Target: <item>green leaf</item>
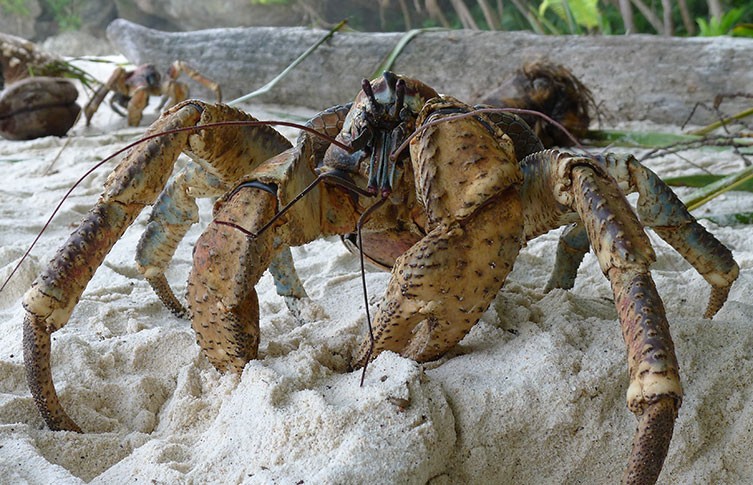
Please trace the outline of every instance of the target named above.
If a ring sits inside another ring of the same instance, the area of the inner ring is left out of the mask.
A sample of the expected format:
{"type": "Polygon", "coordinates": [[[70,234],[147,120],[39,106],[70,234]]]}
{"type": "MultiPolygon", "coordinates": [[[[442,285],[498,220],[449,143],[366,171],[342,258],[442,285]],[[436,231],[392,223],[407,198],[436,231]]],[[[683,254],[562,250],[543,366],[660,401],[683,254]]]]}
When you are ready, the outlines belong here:
{"type": "Polygon", "coordinates": [[[602,146],[615,145],[628,147],[647,148],[656,148],[663,147],[674,144],[701,140],[701,136],[678,134],[655,132],[634,132],[618,130],[589,130],[586,136],[587,143],[596,146],[602,146]]]}
{"type": "Polygon", "coordinates": [[[726,192],[732,190],[737,190],[739,186],[743,186],[753,180],[753,165],[737,173],[722,178],[710,184],[705,186],[692,194],[683,201],[690,211],[701,206],[713,199],[726,192]]]}
{"type": "Polygon", "coordinates": [[[730,34],[736,37],[742,37],[753,38],[753,24],[749,23],[737,24],[731,31],[730,34]]]}
{"type": "Polygon", "coordinates": [[[721,18],[713,17],[707,22],[702,18],[697,18],[696,21],[699,27],[699,36],[717,36],[726,35],[732,32],[736,25],[741,19],[745,13],[745,8],[732,8],[723,14],[721,18]]]}
{"type": "MultiPolygon", "coordinates": [[[[672,177],[663,179],[664,182],[671,186],[679,186],[700,188],[723,179],[726,176],[715,174],[695,174],[691,175],[672,177]]],[[[753,179],[745,181],[735,187],[734,190],[741,191],[753,192],[753,179]]]]}
{"type": "Polygon", "coordinates": [[[700,217],[711,221],[720,226],[748,225],[753,224],[753,212],[743,212],[741,213],[717,214],[702,216],[700,217]]]}
{"type": "Polygon", "coordinates": [[[590,29],[598,27],[601,19],[601,13],[598,6],[598,0],[543,0],[539,6],[538,12],[540,18],[545,15],[547,10],[551,9],[558,16],[563,20],[569,22],[574,21],[577,25],[590,29]]]}

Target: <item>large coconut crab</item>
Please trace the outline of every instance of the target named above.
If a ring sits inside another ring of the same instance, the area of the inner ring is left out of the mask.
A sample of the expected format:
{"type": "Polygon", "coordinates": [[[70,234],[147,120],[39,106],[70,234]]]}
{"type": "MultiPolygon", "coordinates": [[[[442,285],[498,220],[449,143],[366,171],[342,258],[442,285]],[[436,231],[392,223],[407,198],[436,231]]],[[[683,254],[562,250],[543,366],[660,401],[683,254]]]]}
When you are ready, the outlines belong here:
{"type": "Polygon", "coordinates": [[[739,270],[729,250],[698,224],[664,182],[630,156],[588,157],[543,149],[530,130],[513,118],[480,112],[417,81],[387,73],[373,82],[365,81],[352,106],[336,107],[318,114],[308,124],[324,133],[337,134],[338,144],[304,132],[295,146],[286,150],[279,134],[267,126],[202,129],[202,125],[219,120],[250,120],[243,112],[224,106],[188,101],[169,110],[151,128],[149,134],[186,126],[197,129],[156,138],[132,150],[109,178],[102,197],[25,295],[24,356],[29,386],[43,418],[52,430],[80,430],[59,404],[50,371],[50,334],[64,325],[89,280],[115,242],[144,206],[157,202],[149,227],[149,242],[140,245],[139,265],[165,302],[175,300],[163,275],[172,250],[193,220],[188,199],[230,189],[215,205],[214,220],[196,242],[187,295],[192,324],[203,352],[216,369],[240,373],[248,361],[256,357],[259,340],[259,309],[255,286],[265,269],[284,266],[283,276],[297,280],[290,264],[275,260],[289,248],[327,235],[350,234],[359,226],[360,237],[350,237],[377,265],[394,266],[387,290],[374,318],[373,342],[367,337],[352,361],[357,368],[387,349],[422,362],[440,357],[464,337],[498,293],[526,241],[561,225],[569,225],[561,236],[554,273],[547,287],[571,287],[581,258],[591,245],[611,285],[628,352],[629,373],[628,406],[640,419],[624,480],[628,483],[653,483],[660,473],[682,397],[677,363],[662,302],[648,270],[655,256],[643,227],[648,225],[673,246],[713,286],[705,316],[712,317],[724,303],[739,270]],[[181,150],[197,161],[164,188],[181,150]],[[637,191],[637,217],[623,194],[637,191]],[[409,154],[399,149],[412,136],[409,154]]]}

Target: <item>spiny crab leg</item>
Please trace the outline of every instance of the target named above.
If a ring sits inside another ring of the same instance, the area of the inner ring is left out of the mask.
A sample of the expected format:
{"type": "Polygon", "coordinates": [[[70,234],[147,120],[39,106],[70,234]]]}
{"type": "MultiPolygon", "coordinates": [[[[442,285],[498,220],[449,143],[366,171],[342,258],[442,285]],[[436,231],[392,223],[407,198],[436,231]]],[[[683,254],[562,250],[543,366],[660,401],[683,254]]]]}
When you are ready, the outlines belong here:
{"type": "MultiPolygon", "coordinates": [[[[104,191],[99,200],[35,281],[24,297],[23,305],[27,312],[24,321],[24,358],[29,388],[40,412],[50,429],[80,431],[79,427],[65,412],[59,402],[53,383],[50,366],[50,334],[66,324],[85,287],[112,247],[145,206],[151,203],[165,184],[172,170],[173,162],[187,142],[188,133],[178,133],[159,139],[150,140],[142,150],[132,150],[107,180],[104,191]],[[153,153],[163,153],[162,157],[152,157],[153,153]]],[[[184,109],[154,125],[150,132],[164,131],[195,123],[201,115],[196,109],[184,109]]]]}
{"type": "MultiPolygon", "coordinates": [[[[604,169],[620,184],[626,186],[625,193],[638,192],[637,211],[642,223],[652,229],[688,261],[712,287],[704,318],[712,318],[726,301],[731,286],[739,274],[739,269],[732,256],[731,252],[698,223],[671,189],[653,172],[641,164],[631,155],[608,154],[602,157],[595,157],[594,162],[604,169]]],[[[555,287],[567,289],[572,288],[580,261],[589,248],[585,229],[580,222],[567,228],[561,235],[554,271],[546,287],[547,291],[555,287]]],[[[532,165],[524,166],[524,171],[533,169],[532,165]]]]}
{"type": "Polygon", "coordinates": [[[649,268],[654,259],[654,253],[640,223],[612,178],[588,165],[572,167],[572,189],[559,199],[576,210],[583,221],[602,270],[611,282],[624,339],[627,345],[630,381],[627,398],[629,409],[639,417],[638,429],[633,448],[623,480],[629,484],[654,483],[658,477],[668,450],[675,419],[682,400],[682,393],[677,362],[662,302],[651,279],[649,268]]]}
{"type": "MultiPolygon", "coordinates": [[[[662,184],[652,172],[629,159],[617,163],[616,158],[596,160],[547,150],[528,157],[521,164],[526,174],[533,173],[538,177],[527,177],[522,191],[525,199],[541,199],[547,193],[553,194],[554,200],[543,200],[539,203],[553,208],[555,202],[574,211],[579,221],[564,237],[576,256],[567,258],[563,265],[573,272],[587,247],[582,240],[582,232],[586,232],[603,272],[611,282],[624,339],[627,346],[630,382],[627,399],[629,409],[638,416],[639,422],[627,468],[623,480],[630,484],[650,484],[656,481],[667,453],[682,395],[678,366],[663,305],[648,270],[656,257],[641,223],[625,198],[618,183],[627,184],[629,189],[639,193],[638,210],[645,222],[666,232],[677,230],[704,244],[674,244],[677,249],[714,287],[709,307],[713,312],[722,303],[717,300],[720,294],[725,295],[737,275],[737,266],[731,258],[731,253],[699,225],[676,198],[661,190],[662,184]],[[714,273],[707,268],[709,262],[714,262],[719,269],[714,273]]],[[[527,238],[535,237],[548,226],[533,228],[534,215],[527,215],[527,238]]],[[[523,205],[530,214],[537,214],[537,208],[533,204],[523,205]]],[[[560,216],[553,214],[551,221],[557,221],[560,216]]]]}
{"type": "Polygon", "coordinates": [[[152,138],[130,150],[124,159],[108,178],[99,200],[26,293],[23,303],[27,313],[24,322],[24,356],[28,384],[40,413],[52,430],[81,430],[62,409],[53,384],[50,366],[50,334],[65,325],[89,281],[112,247],[143,209],[153,203],[165,186],[173,170],[174,162],[182,151],[186,150],[211,164],[214,173],[233,181],[272,155],[279,153],[285,138],[268,126],[245,126],[241,123],[218,130],[202,130],[180,131],[180,129],[230,119],[246,121],[257,121],[244,113],[226,106],[190,101],[177,106],[165,113],[147,132],[147,137],[175,130],[179,131],[152,138]]]}

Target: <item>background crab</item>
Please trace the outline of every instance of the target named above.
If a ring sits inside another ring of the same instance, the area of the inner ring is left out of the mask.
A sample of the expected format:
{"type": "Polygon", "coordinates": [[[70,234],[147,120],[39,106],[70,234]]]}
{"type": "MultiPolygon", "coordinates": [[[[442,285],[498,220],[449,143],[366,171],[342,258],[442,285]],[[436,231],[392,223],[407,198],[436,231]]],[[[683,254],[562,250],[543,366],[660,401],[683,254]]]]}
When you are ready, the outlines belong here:
{"type": "MultiPolygon", "coordinates": [[[[622,194],[637,191],[640,218],[671,244],[713,285],[706,316],[711,316],[722,306],[738,271],[729,251],[695,221],[671,192],[654,174],[630,157],[583,157],[555,151],[538,151],[522,158],[531,140],[511,139],[502,129],[518,120],[488,117],[451,98],[440,95],[419,82],[387,73],[371,84],[366,81],[352,108],[340,107],[322,113],[310,123],[337,136],[346,146],[329,144],[305,134],[293,148],[233,173],[228,161],[253,160],[249,153],[274,135],[266,128],[221,131],[204,129],[194,134],[173,134],[131,151],[109,179],[103,196],[25,297],[24,351],[30,388],[42,415],[52,429],[79,429],[58,404],[49,369],[50,333],[65,324],[89,279],[114,243],[145,205],[152,203],[164,187],[178,153],[183,149],[215,177],[231,176],[238,184],[216,205],[214,221],[197,242],[188,293],[194,329],[206,356],[218,369],[241,371],[258,348],[258,307],[254,285],[276,255],[289,246],[302,244],[324,235],[351,232],[360,219],[365,238],[359,242],[367,253],[377,247],[395,261],[391,282],[375,317],[375,345],[365,342],[353,361],[357,367],[386,349],[422,361],[434,359],[453,347],[472,327],[500,289],[525,241],[561,224],[573,224],[564,235],[551,286],[568,286],[590,240],[603,272],[609,277],[628,350],[630,371],[629,406],[641,418],[625,480],[631,483],[653,483],[661,469],[682,395],[674,352],[662,305],[647,269],[654,256],[643,228],[622,194]],[[269,226],[275,213],[318,176],[323,180],[269,226]],[[418,127],[418,134],[410,145],[410,155],[389,156],[418,127]]],[[[152,127],[152,132],[244,116],[238,111],[191,101],[175,107],[152,127]]],[[[176,202],[173,212],[155,212],[152,221],[165,221],[164,241],[175,237],[168,227],[183,206],[176,202]]],[[[188,182],[188,196],[200,194],[202,186],[188,182]]]]}
{"type": "Polygon", "coordinates": [[[214,92],[219,103],[222,99],[220,86],[191,67],[187,62],[177,60],[169,67],[164,80],[154,64],[144,64],[129,70],[119,67],[114,70],[107,81],[93,95],[84,108],[87,126],[109,92],[113,93],[110,102],[112,109],[117,113],[127,118],[129,126],[139,126],[150,96],[161,96],[162,100],[159,107],[169,108],[186,99],[189,93],[187,84],[177,81],[181,74],[185,74],[214,92]],[[126,108],[126,113],[122,112],[119,107],[126,108]]]}

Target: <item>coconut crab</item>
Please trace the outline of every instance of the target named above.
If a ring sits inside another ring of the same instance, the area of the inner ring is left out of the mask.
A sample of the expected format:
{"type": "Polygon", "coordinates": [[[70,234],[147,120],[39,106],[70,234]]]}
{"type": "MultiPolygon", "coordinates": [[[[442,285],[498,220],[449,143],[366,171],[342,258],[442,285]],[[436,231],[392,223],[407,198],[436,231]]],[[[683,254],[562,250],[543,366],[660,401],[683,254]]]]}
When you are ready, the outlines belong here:
{"type": "Polygon", "coordinates": [[[349,235],[358,226],[360,236],[347,238],[377,264],[392,268],[391,280],[374,319],[373,342],[366,339],[352,360],[358,368],[387,349],[421,362],[438,358],[463,338],[497,295],[526,241],[564,224],[552,277],[547,287],[571,288],[581,258],[591,245],[611,285],[628,353],[629,373],[628,406],[640,419],[625,477],[627,483],[654,483],[662,468],[683,394],[664,307],[648,270],[655,257],[643,225],[649,226],[674,247],[712,286],[705,317],[712,317],[723,305],[739,270],[729,250],[698,224],[664,182],[630,156],[607,155],[596,158],[543,149],[529,128],[517,118],[478,111],[415,80],[387,73],[372,82],[365,81],[353,104],[322,111],[308,125],[337,139],[328,141],[304,132],[294,147],[286,149],[280,135],[268,126],[207,128],[215,120],[252,120],[248,115],[227,106],[188,101],[171,108],[148,130],[152,134],[188,126],[192,132],[173,132],[132,149],[109,178],[101,198],[24,296],[24,356],[29,386],[40,413],[51,430],[81,430],[59,405],[50,370],[50,334],[66,324],[84,288],[115,242],[145,206],[156,202],[145,240],[139,246],[139,266],[164,300],[174,299],[164,276],[164,266],[193,219],[191,198],[226,191],[214,206],[214,218],[196,243],[187,292],[188,306],[199,345],[210,362],[219,370],[240,373],[257,352],[259,341],[259,308],[255,285],[265,270],[279,265],[297,282],[292,266],[274,261],[290,247],[327,235],[349,235]],[[198,161],[166,183],[181,150],[198,161]],[[624,196],[627,192],[638,192],[637,217],[624,196]],[[409,142],[409,154],[401,150],[409,142]]]}
{"type": "Polygon", "coordinates": [[[219,85],[204,76],[193,68],[187,62],[177,60],[168,68],[166,79],[163,80],[161,74],[153,64],[143,64],[129,71],[119,66],[115,69],[106,83],[101,86],[93,95],[84,108],[87,126],[109,92],[114,92],[109,102],[115,112],[127,118],[128,126],[138,126],[141,121],[143,112],[147,105],[150,96],[163,96],[160,108],[164,107],[168,108],[188,98],[188,86],[184,83],[177,81],[181,74],[185,74],[214,92],[219,103],[221,99],[221,89],[219,85]],[[118,107],[126,108],[127,113],[123,113],[118,107]]]}

